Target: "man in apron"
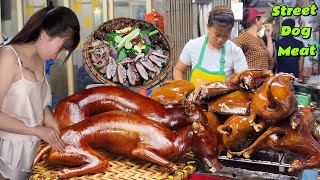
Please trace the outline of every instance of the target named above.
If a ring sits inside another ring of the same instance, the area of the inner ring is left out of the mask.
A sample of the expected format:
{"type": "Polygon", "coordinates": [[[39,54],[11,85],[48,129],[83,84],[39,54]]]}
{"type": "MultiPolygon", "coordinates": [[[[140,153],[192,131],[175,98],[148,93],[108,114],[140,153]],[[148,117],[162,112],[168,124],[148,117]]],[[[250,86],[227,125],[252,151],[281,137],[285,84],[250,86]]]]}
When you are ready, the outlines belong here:
{"type": "Polygon", "coordinates": [[[224,81],[234,73],[239,72],[248,68],[246,59],[241,49],[229,40],[235,20],[232,10],[226,6],[215,6],[210,12],[208,20],[208,34],[189,41],[185,46],[180,56],[180,59],[173,69],[173,78],[176,80],[183,79],[185,74],[191,66],[192,70],[190,80],[197,87],[203,84],[216,81],[224,81]]]}

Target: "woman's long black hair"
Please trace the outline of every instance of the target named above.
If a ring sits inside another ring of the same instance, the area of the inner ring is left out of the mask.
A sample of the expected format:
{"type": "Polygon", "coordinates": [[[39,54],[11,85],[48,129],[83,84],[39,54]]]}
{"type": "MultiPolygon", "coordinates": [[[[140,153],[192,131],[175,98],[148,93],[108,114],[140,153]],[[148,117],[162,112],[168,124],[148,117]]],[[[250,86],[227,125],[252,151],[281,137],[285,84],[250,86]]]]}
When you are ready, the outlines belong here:
{"type": "Polygon", "coordinates": [[[54,8],[52,4],[47,7],[40,10],[33,14],[19,33],[11,40],[9,44],[20,44],[35,43],[38,39],[42,30],[43,30],[52,38],[58,37],[65,38],[65,40],[61,49],[67,50],[68,54],[65,60],[67,60],[70,56],[79,43],[80,39],[80,27],[79,22],[75,13],[70,9],[66,7],[60,6],[54,8]]]}

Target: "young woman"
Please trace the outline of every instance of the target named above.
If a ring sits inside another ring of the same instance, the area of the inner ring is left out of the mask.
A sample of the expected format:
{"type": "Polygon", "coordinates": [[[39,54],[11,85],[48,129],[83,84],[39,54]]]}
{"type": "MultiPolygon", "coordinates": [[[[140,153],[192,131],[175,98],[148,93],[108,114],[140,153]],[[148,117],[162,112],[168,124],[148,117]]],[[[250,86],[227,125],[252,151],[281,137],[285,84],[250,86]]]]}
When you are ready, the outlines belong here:
{"type": "Polygon", "coordinates": [[[66,50],[69,54],[66,59],[79,43],[80,37],[80,26],[77,17],[73,11],[65,7],[47,7],[38,11],[31,17],[23,28],[11,41],[8,45],[0,48],[0,105],[1,109],[0,114],[0,179],[24,180],[29,179],[34,158],[41,139],[47,142],[55,149],[59,151],[64,151],[64,145],[59,135],[59,129],[56,121],[47,106],[51,101],[51,94],[50,87],[47,81],[44,68],[46,59],[59,59],[66,50]]]}
{"type": "Polygon", "coordinates": [[[183,79],[185,74],[191,66],[192,70],[190,81],[194,83],[196,87],[209,82],[220,81],[224,81],[235,72],[238,72],[248,68],[245,57],[241,49],[229,40],[235,20],[232,10],[226,6],[215,6],[211,11],[209,15],[207,28],[208,30],[208,34],[195,39],[190,40],[185,46],[180,56],[180,59],[175,66],[173,70],[173,78],[176,80],[183,79]]]}

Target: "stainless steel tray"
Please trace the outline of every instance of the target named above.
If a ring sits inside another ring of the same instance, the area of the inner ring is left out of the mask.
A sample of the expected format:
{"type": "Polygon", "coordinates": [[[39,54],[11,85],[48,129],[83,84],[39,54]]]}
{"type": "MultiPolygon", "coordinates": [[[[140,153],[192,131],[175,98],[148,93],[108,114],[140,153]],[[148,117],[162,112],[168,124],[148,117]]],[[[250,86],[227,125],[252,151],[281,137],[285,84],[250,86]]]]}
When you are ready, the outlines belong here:
{"type": "Polygon", "coordinates": [[[302,160],[302,158],[291,154],[272,151],[261,151],[257,153],[249,159],[239,157],[232,159],[228,158],[224,155],[219,156],[219,160],[223,166],[223,168],[214,173],[205,173],[201,170],[197,173],[204,174],[208,176],[217,176],[235,179],[269,179],[290,180],[301,179],[302,175],[302,172],[296,172],[290,173],[286,170],[290,167],[290,164],[294,161],[292,160],[298,159],[302,160]]]}

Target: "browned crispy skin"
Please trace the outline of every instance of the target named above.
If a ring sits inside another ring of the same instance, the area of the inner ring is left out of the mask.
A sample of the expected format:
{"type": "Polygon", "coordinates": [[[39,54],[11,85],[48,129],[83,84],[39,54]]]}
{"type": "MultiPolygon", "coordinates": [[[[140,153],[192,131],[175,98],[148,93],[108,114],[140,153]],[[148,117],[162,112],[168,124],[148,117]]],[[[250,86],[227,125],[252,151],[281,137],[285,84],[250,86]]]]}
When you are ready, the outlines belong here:
{"type": "Polygon", "coordinates": [[[210,98],[225,94],[230,93],[237,90],[238,89],[250,90],[251,92],[255,92],[256,90],[262,83],[266,78],[272,76],[273,74],[272,72],[268,70],[254,69],[248,69],[242,71],[238,73],[233,73],[227,81],[223,82],[211,82],[204,85],[202,85],[198,88],[192,93],[192,100],[195,102],[200,102],[205,101],[209,98],[210,98]]]}
{"type": "Polygon", "coordinates": [[[218,145],[218,151],[219,153],[225,150],[225,146],[222,141],[221,136],[222,135],[218,132],[217,128],[223,123],[223,119],[212,112],[204,112],[208,120],[208,127],[210,130],[214,135],[217,139],[218,145]]]}
{"type": "Polygon", "coordinates": [[[127,113],[119,111],[111,111],[94,116],[62,130],[61,137],[66,145],[65,152],[58,152],[52,149],[51,153],[48,145],[40,149],[35,159],[35,164],[40,160],[43,155],[49,153],[44,159],[48,164],[67,166],[57,173],[60,178],[66,178],[95,173],[104,172],[108,167],[108,159],[94,149],[103,149],[111,153],[137,158],[152,162],[176,171],[177,166],[169,160],[184,154],[191,150],[200,158],[208,160],[213,165],[212,170],[220,169],[221,167],[217,157],[218,154],[216,150],[217,142],[216,138],[207,128],[196,122],[191,125],[184,128],[175,133],[162,124],[131,113],[127,113]]]}
{"type": "Polygon", "coordinates": [[[294,130],[290,124],[289,119],[282,121],[277,124],[271,126],[250,146],[237,154],[239,155],[243,155],[248,158],[255,152],[266,149],[272,149],[277,151],[281,151],[290,152],[298,155],[306,159],[302,161],[295,160],[291,166],[287,171],[301,171],[305,169],[320,168],[320,144],[315,140],[311,134],[310,129],[314,121],[314,117],[308,106],[302,106],[304,107],[299,107],[295,115],[299,123],[294,130]]]}
{"type": "MultiPolygon", "coordinates": [[[[249,138],[254,139],[258,134],[250,124],[249,121],[249,116],[244,116],[234,115],[227,119],[227,121],[222,125],[218,126],[218,130],[222,137],[222,141],[223,143],[226,147],[228,151],[228,158],[232,158],[233,154],[230,152],[234,151],[236,152],[241,151],[241,150],[248,142],[249,138]]],[[[267,122],[262,120],[258,124],[262,130],[266,128],[267,126],[267,122]]]]}
{"type": "Polygon", "coordinates": [[[290,74],[280,73],[276,75],[267,79],[263,85],[259,88],[253,97],[250,107],[250,117],[251,115],[250,123],[254,124],[254,120],[256,116],[258,116],[275,124],[277,121],[285,119],[294,113],[297,109],[297,102],[294,94],[292,90],[292,85],[291,81],[293,77],[290,74]]]}
{"type": "Polygon", "coordinates": [[[150,98],[155,100],[159,102],[163,105],[171,105],[182,104],[185,100],[185,96],[193,91],[195,88],[194,84],[192,82],[185,80],[169,80],[165,85],[154,90],[152,92],[150,95],[150,98]]]}
{"type": "Polygon", "coordinates": [[[97,87],[84,90],[63,99],[59,102],[53,114],[57,120],[60,128],[64,128],[74,124],[94,115],[109,111],[118,110],[133,113],[161,123],[173,130],[177,130],[191,124],[196,121],[206,124],[207,120],[200,107],[193,104],[183,107],[164,108],[160,103],[130,90],[111,86],[103,86],[101,87],[97,87]]]}
{"type": "Polygon", "coordinates": [[[198,102],[205,101],[209,98],[211,98],[217,96],[235,91],[237,88],[237,87],[234,83],[230,82],[213,82],[203,85],[199,86],[191,95],[192,95],[192,101],[194,102],[198,102]]]}
{"type": "Polygon", "coordinates": [[[222,114],[229,115],[234,115],[232,114],[241,115],[249,115],[249,108],[253,94],[252,93],[239,90],[236,91],[225,95],[220,96],[208,103],[209,105],[208,110],[211,111],[222,114]]]}
{"type": "Polygon", "coordinates": [[[256,90],[262,83],[265,79],[266,78],[272,76],[273,74],[270,70],[254,69],[248,69],[234,75],[229,78],[228,82],[232,82],[236,85],[239,86],[244,89],[249,90],[256,91],[256,90]]]}

